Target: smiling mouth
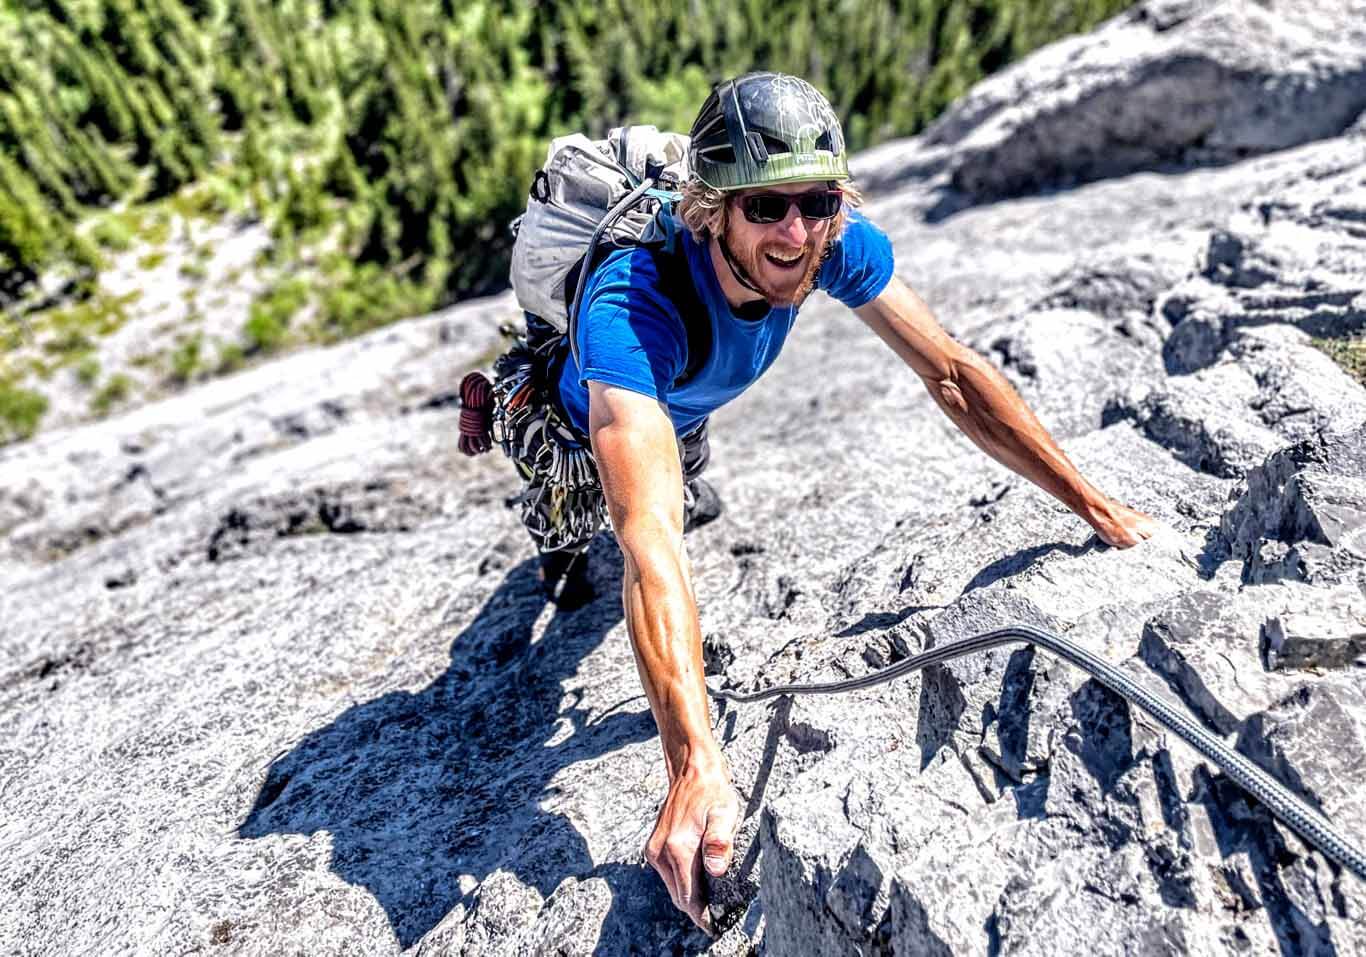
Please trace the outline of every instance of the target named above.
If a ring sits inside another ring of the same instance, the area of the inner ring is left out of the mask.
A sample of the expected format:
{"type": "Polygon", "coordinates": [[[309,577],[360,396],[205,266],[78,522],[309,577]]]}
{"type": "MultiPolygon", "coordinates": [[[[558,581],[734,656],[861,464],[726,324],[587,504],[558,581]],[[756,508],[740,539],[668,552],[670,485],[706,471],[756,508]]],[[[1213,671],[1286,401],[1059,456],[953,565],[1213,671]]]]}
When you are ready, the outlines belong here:
{"type": "Polygon", "coordinates": [[[780,256],[773,253],[765,253],[765,258],[768,262],[781,269],[788,270],[795,268],[800,264],[805,257],[804,251],[800,251],[789,257],[780,256]]]}

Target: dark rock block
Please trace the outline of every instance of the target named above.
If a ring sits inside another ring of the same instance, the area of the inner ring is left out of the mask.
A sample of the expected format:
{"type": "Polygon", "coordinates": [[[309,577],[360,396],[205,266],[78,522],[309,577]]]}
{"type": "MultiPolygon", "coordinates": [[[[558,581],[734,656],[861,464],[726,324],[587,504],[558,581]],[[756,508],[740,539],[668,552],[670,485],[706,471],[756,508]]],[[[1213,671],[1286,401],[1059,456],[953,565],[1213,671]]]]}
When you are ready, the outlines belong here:
{"type": "Polygon", "coordinates": [[[1284,614],[1273,617],[1265,624],[1263,648],[1268,667],[1272,669],[1328,669],[1366,666],[1366,617],[1351,614],[1346,608],[1334,613],[1326,609],[1316,614],[1284,614]]]}
{"type": "Polygon", "coordinates": [[[1327,562],[1321,552],[1316,555],[1320,576],[1330,582],[1348,580],[1366,561],[1366,422],[1352,429],[1317,436],[1270,456],[1264,464],[1249,472],[1234,502],[1221,519],[1220,534],[1233,557],[1246,561],[1245,574],[1266,567],[1259,555],[1265,542],[1314,543],[1330,549],[1327,562]]]}
{"type": "Polygon", "coordinates": [[[1251,717],[1238,736],[1237,748],[1333,820],[1360,847],[1366,840],[1366,718],[1360,706],[1360,684],[1324,681],[1304,684],[1270,709],[1251,717]]]}

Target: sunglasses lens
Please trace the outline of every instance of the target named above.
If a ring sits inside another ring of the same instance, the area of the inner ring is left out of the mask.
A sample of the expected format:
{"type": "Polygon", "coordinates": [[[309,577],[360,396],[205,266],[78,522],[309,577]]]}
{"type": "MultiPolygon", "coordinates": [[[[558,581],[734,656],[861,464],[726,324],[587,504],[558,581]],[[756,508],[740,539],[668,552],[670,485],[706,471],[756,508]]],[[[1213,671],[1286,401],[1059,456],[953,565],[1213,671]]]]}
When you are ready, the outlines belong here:
{"type": "Polygon", "coordinates": [[[822,220],[832,218],[839,212],[842,202],[842,194],[837,191],[824,191],[826,192],[804,194],[797,198],[798,207],[803,217],[810,219],[822,220]]]}
{"type": "Polygon", "coordinates": [[[746,217],[750,222],[758,224],[767,224],[777,222],[785,218],[788,207],[787,197],[773,194],[761,194],[744,197],[744,212],[746,217]]]}
{"type": "Polygon", "coordinates": [[[842,205],[842,193],[837,190],[829,190],[792,196],[787,194],[755,194],[744,197],[742,201],[743,214],[749,222],[757,224],[769,224],[781,221],[786,218],[790,205],[795,202],[803,218],[815,220],[829,219],[837,215],[842,205]]]}

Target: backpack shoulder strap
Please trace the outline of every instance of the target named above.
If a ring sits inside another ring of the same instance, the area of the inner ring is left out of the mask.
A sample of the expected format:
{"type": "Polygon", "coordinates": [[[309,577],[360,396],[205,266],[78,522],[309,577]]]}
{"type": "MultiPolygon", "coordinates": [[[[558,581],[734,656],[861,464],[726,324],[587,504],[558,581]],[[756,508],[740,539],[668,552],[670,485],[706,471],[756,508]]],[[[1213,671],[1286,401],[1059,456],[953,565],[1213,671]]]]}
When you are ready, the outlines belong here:
{"type": "MultiPolygon", "coordinates": [[[[660,283],[660,292],[675,305],[684,324],[687,338],[687,359],[684,370],[675,381],[675,385],[681,385],[692,379],[701,369],[710,356],[712,345],[712,329],[705,305],[695,287],[686,253],[681,242],[675,240],[672,251],[666,246],[651,245],[646,247],[655,264],[660,283]]],[[[605,254],[620,247],[600,245],[571,271],[568,285],[572,287],[580,270],[595,267],[605,254]]],[[[572,337],[577,323],[571,309],[569,326],[563,336],[573,350],[572,337]]]]}
{"type": "Polygon", "coordinates": [[[710,318],[693,281],[686,252],[681,242],[676,242],[672,250],[661,247],[651,249],[661,284],[661,292],[675,305],[684,324],[687,336],[687,360],[684,370],[675,381],[675,387],[691,380],[701,369],[709,357],[712,349],[712,334],[710,318]]]}

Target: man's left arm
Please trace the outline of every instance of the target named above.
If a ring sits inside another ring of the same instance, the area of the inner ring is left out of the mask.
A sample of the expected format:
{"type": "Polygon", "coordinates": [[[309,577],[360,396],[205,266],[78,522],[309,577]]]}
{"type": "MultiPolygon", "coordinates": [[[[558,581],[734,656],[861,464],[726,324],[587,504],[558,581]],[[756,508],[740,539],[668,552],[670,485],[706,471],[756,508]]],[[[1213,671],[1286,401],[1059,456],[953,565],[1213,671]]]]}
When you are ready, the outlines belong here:
{"type": "Polygon", "coordinates": [[[921,377],[934,400],[956,425],[984,452],[1055,497],[1088,523],[1106,543],[1123,549],[1150,537],[1160,525],[1152,517],[1118,503],[1091,485],[1069,460],[1005,378],[982,356],[955,341],[944,331],[920,296],[894,276],[880,295],[854,312],[921,377]]]}

